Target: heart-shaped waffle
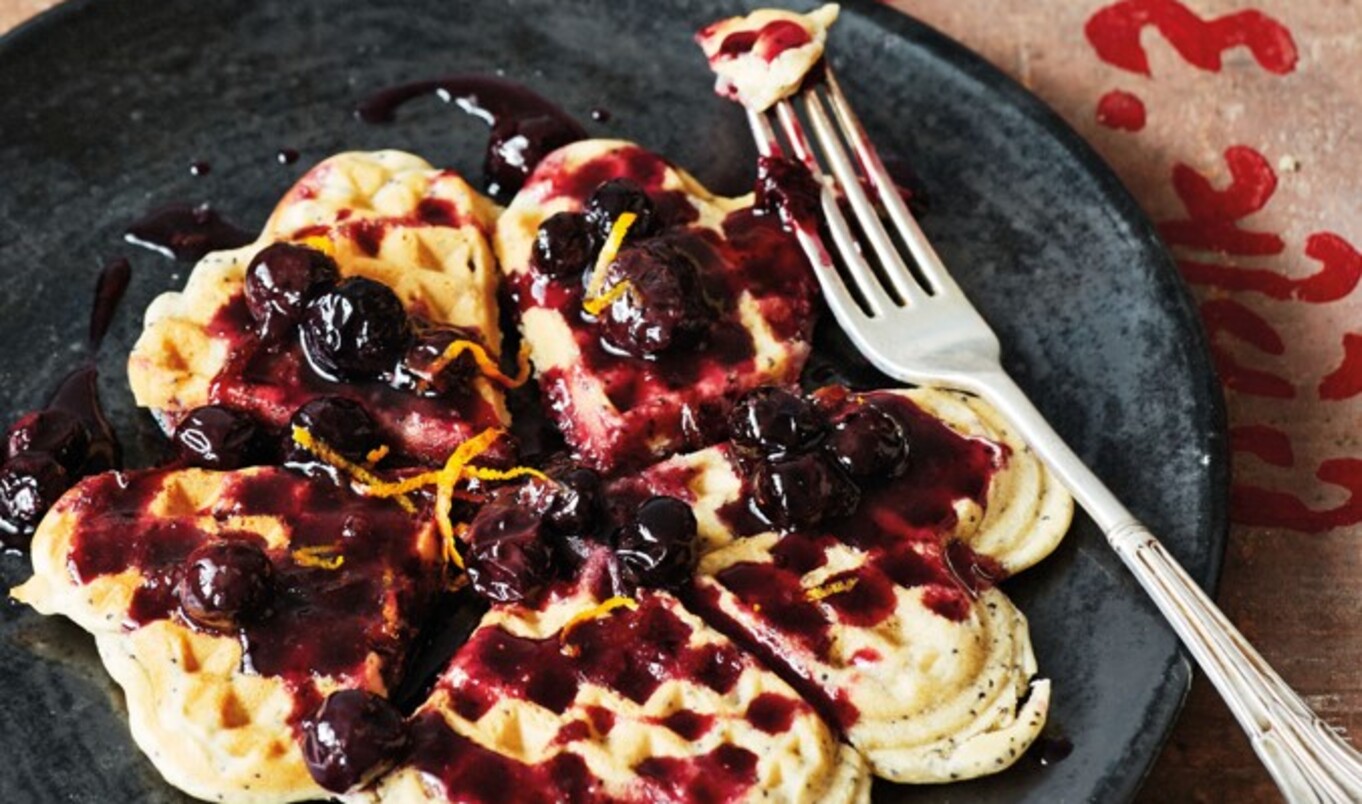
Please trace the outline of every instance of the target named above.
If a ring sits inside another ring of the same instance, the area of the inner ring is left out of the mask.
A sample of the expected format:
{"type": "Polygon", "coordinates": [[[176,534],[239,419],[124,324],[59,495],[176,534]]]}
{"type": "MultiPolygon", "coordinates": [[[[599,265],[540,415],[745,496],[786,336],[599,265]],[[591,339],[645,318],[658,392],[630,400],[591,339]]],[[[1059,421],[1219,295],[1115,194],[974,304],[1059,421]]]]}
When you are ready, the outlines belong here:
{"type": "Polygon", "coordinates": [[[243,297],[245,272],[253,257],[272,242],[297,242],[332,255],[342,276],[363,276],[392,288],[409,313],[432,324],[459,327],[495,360],[500,343],[496,295],[498,275],[486,236],[499,209],[453,172],[436,170],[420,158],[397,151],[343,153],[323,161],[302,177],[277,206],[257,242],[240,249],[209,254],[196,265],[182,291],[163,294],[147,308],[144,329],[129,359],[129,379],[138,405],[152,409],[166,429],[173,429],[190,409],[219,403],[249,412],[271,425],[282,426],[303,403],[326,393],[346,396],[364,404],[397,448],[415,457],[437,462],[474,432],[509,421],[499,384],[479,374],[456,396],[432,399],[396,390],[380,382],[346,383],[330,381],[315,374],[296,342],[276,355],[261,347],[243,297]]]}
{"type": "Polygon", "coordinates": [[[389,502],[359,497],[332,484],[278,468],[253,468],[225,474],[194,469],[102,474],[79,483],[47,515],[32,542],[34,576],[12,594],[45,614],[63,614],[94,635],[107,669],[125,691],[133,736],[168,781],[193,795],[217,802],[281,802],[326,797],[305,766],[301,746],[301,726],[330,692],[355,688],[383,695],[399,679],[408,648],[442,580],[441,552],[435,531],[389,502]],[[272,566],[273,590],[267,610],[235,630],[205,629],[186,615],[179,598],[188,555],[201,545],[217,540],[243,540],[262,547],[272,566]]]}
{"type": "Polygon", "coordinates": [[[1068,528],[1074,504],[1068,494],[984,402],[965,394],[927,389],[850,394],[840,389],[825,389],[814,396],[834,414],[869,404],[898,418],[908,435],[909,463],[904,475],[868,490],[854,514],[817,527],[778,533],[751,509],[752,489],[732,444],[673,458],[614,485],[616,495],[667,494],[691,501],[704,545],[691,605],[710,621],[721,625],[788,678],[837,725],[880,776],[899,782],[941,782],[993,773],[1013,763],[1041,731],[1048,707],[1050,682],[1038,679],[1025,618],[993,584],[1051,553],[1068,528]]]}

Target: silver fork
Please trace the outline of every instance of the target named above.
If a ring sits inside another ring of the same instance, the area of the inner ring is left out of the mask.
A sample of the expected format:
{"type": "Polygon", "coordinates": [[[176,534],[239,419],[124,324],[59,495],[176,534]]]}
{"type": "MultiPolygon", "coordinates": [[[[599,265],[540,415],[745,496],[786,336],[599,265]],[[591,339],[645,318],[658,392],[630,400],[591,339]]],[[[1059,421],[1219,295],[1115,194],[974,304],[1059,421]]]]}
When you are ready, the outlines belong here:
{"type": "Polygon", "coordinates": [[[840,273],[819,233],[806,226],[794,226],[836,319],[862,353],[885,374],[909,383],[958,389],[981,396],[1002,413],[1061,480],[1095,522],[1223,696],[1287,800],[1294,802],[1362,802],[1362,755],[1315,714],[1257,652],[1154,537],[1067,446],[1001,366],[999,342],[994,332],[958,287],[913,218],[844,95],[829,64],[825,80],[798,95],[831,177],[824,171],[793,102],[786,99],[765,114],[748,113],[759,151],[768,157],[785,155],[775,129],[782,130],[792,152],[822,185],[822,213],[851,287],[840,273]],[[862,235],[858,240],[838,205],[839,196],[847,200],[862,235]],[[887,221],[907,246],[908,255],[900,253],[885,225],[887,221]],[[880,215],[865,189],[873,192],[884,213],[880,215]]]}

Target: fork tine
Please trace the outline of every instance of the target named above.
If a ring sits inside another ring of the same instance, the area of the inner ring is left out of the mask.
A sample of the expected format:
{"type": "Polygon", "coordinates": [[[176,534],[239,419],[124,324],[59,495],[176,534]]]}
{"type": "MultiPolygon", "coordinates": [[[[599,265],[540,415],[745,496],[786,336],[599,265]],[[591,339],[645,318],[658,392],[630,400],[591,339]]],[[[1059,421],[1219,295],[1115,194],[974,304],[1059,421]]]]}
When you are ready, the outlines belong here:
{"type": "Polygon", "coordinates": [[[825,77],[830,103],[844,135],[854,150],[861,167],[910,252],[920,272],[937,293],[950,292],[961,294],[960,290],[904,202],[893,179],[885,168],[878,153],[844,94],[831,66],[826,64],[825,77]]]}
{"type": "Polygon", "coordinates": [[[804,93],[805,106],[819,144],[843,192],[849,201],[860,227],[877,255],[885,274],[901,298],[911,304],[920,304],[925,301],[926,293],[911,272],[865,192],[858,174],[816,90],[811,88],[804,93]]]}
{"type": "MultiPolygon", "coordinates": [[[[856,320],[864,315],[859,304],[847,288],[824,244],[816,232],[809,231],[801,226],[793,226],[794,231],[801,247],[812,263],[825,298],[838,320],[856,320]]],[[[774,130],[765,114],[748,111],[748,120],[760,153],[764,156],[781,156],[782,148],[774,130]]],[[[820,181],[825,199],[828,192],[824,183],[820,181]]]]}
{"type": "Polygon", "coordinates": [[[884,315],[887,310],[898,305],[875,276],[870,265],[865,259],[814,152],[809,146],[807,136],[791,103],[784,99],[775,106],[777,116],[796,155],[802,161],[822,188],[821,199],[824,217],[836,247],[871,315],[878,317],[884,315]]]}

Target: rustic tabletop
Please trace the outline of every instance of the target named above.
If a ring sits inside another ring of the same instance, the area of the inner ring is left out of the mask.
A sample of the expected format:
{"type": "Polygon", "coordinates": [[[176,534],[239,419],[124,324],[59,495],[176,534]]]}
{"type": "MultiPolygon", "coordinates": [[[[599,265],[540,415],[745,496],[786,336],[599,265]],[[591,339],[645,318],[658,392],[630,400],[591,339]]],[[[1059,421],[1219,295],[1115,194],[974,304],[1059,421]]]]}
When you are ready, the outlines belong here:
{"type": "MultiPolygon", "coordinates": [[[[1350,733],[1362,727],[1362,594],[1362,552],[1356,543],[1362,517],[1362,330],[1356,322],[1362,299],[1354,290],[1362,276],[1362,135],[1353,127],[1362,114],[1362,3],[1346,0],[1156,0],[892,0],[894,4],[973,48],[1047,101],[1107,159],[1159,226],[1200,306],[1228,401],[1233,457],[1232,515],[1234,522],[1218,599],[1229,615],[1317,711],[1350,733]]],[[[1197,680],[1179,724],[1142,793],[1142,801],[1272,801],[1279,797],[1224,705],[1207,683],[1197,680]]],[[[53,4],[50,0],[0,0],[0,32],[53,4]]]]}

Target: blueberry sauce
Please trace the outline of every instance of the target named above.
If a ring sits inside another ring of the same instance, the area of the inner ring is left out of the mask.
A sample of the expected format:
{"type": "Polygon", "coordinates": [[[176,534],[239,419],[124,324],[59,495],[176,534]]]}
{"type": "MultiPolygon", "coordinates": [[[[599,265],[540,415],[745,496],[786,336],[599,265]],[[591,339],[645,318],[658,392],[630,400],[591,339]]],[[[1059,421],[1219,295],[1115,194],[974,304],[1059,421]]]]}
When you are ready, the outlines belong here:
{"type": "Polygon", "coordinates": [[[112,321],[113,316],[131,280],[131,265],[127,259],[117,258],[104,265],[97,281],[94,301],[89,321],[88,334],[88,344],[91,350],[97,350],[102,343],[112,321]]]}
{"type": "Polygon", "coordinates": [[[477,631],[453,661],[467,674],[459,692],[470,712],[484,711],[495,699],[508,696],[532,701],[560,715],[576,698],[580,684],[589,683],[609,688],[637,703],[644,703],[663,682],[671,678],[687,679],[726,695],[731,690],[747,661],[734,647],[721,644],[687,645],[692,628],[670,611],[659,594],[640,594],[638,610],[621,610],[606,618],[585,622],[572,629],[565,646],[557,636],[541,640],[515,636],[497,627],[477,631]]]}
{"type": "Polygon", "coordinates": [[[298,150],[291,148],[281,148],[276,152],[275,159],[281,165],[291,165],[298,161],[300,154],[298,150]]]}
{"type": "Polygon", "coordinates": [[[803,163],[785,157],[761,156],[758,162],[758,173],[756,187],[756,202],[758,207],[769,213],[779,215],[786,228],[817,232],[821,218],[821,187],[803,163]]]}
{"type": "Polygon", "coordinates": [[[625,177],[645,190],[661,223],[661,232],[644,242],[680,253],[697,267],[701,292],[714,311],[706,332],[695,347],[663,350],[643,357],[623,353],[604,341],[598,323],[580,312],[584,292],[581,281],[550,278],[535,270],[514,274],[508,282],[512,299],[522,313],[537,307],[562,311],[582,358],[568,370],[550,369],[541,374],[540,383],[549,414],[566,433],[579,417],[594,418],[594,412],[574,410],[570,388],[584,376],[597,377],[620,416],[601,440],[580,439],[577,448],[583,461],[607,471],[647,464],[663,452],[702,447],[723,437],[722,423],[729,404],[752,384],[758,368],[754,342],[738,319],[737,302],[744,291],[765,316],[776,340],[797,343],[808,339],[816,289],[802,253],[774,217],[748,209],[732,212],[722,223],[722,234],[691,225],[697,212],[682,194],[661,190],[667,166],[660,157],[633,146],[617,149],[565,172],[551,163],[534,178],[547,199],[567,198],[581,205],[606,181],[625,177]]]}
{"type": "Polygon", "coordinates": [[[126,242],[155,251],[173,259],[185,261],[195,261],[212,251],[237,248],[248,244],[255,239],[252,235],[223,219],[218,212],[206,204],[194,206],[176,204],[162,207],[129,225],[124,235],[126,242]]]}
{"type": "Polygon", "coordinates": [[[1062,736],[1053,736],[1043,734],[1033,744],[1028,751],[1027,754],[1042,766],[1049,766],[1057,764],[1065,759],[1072,753],[1074,746],[1069,738],[1062,736]]]}
{"type": "Polygon", "coordinates": [[[811,40],[809,33],[802,25],[789,20],[775,20],[754,31],[748,30],[734,32],[726,36],[719,46],[715,58],[733,58],[750,52],[769,63],[787,51],[808,44],[811,40]]]}
{"type": "Polygon", "coordinates": [[[603,123],[610,122],[613,116],[609,109],[599,106],[591,108],[590,115],[593,121],[603,123]]]}
{"type": "Polygon", "coordinates": [[[745,717],[753,726],[769,734],[780,734],[789,730],[797,713],[804,707],[801,701],[776,693],[761,693],[749,704],[745,717]]]}
{"type": "MultiPolygon", "coordinates": [[[[282,677],[297,687],[316,675],[361,677],[371,652],[385,659],[385,679],[394,684],[419,619],[439,584],[431,545],[423,556],[419,522],[389,502],[358,496],[335,485],[273,467],[224,478],[220,496],[206,509],[176,509],[174,499],[161,502],[172,507],[151,516],[147,508],[158,497],[167,473],[157,470],[106,474],[87,480],[61,504],[78,518],[69,559],[71,571],[80,583],[135,567],[145,579],[132,596],[126,627],[137,627],[156,620],[185,618],[177,590],[186,570],[186,559],[205,542],[221,536],[221,530],[204,531],[203,524],[256,516],[286,518],[291,530],[288,547],[266,549],[273,571],[272,596],[260,606],[269,613],[240,624],[244,669],[261,675],[282,677]],[[312,549],[327,562],[300,560],[298,552],[312,549]]],[[[264,544],[260,535],[241,530],[232,537],[264,544]]]]}
{"type": "MultiPolygon", "coordinates": [[[[489,804],[505,800],[508,791],[515,790],[516,800],[530,803],[612,801],[579,754],[565,749],[541,764],[528,764],[491,751],[456,733],[437,711],[417,715],[410,727],[412,742],[408,764],[442,786],[446,799],[489,804]]],[[[757,755],[745,749],[725,742],[708,752],[694,757],[647,757],[633,768],[639,779],[633,791],[640,800],[726,802],[741,800],[756,782],[757,755]]],[[[559,733],[562,738],[580,738],[580,728],[574,724],[567,734],[559,733]]]]}
{"type": "Polygon", "coordinates": [[[211,173],[211,164],[205,161],[198,160],[191,163],[189,167],[190,174],[194,176],[205,176],[211,173]]]}
{"type": "Polygon", "coordinates": [[[492,130],[484,160],[485,183],[489,193],[503,200],[518,190],[541,159],[554,149],[589,136],[583,127],[551,102],[523,86],[508,80],[482,75],[456,75],[442,78],[414,82],[380,90],[359,103],[355,111],[357,118],[368,123],[386,123],[394,120],[398,108],[415,98],[435,94],[446,102],[453,101],[464,111],[485,121],[492,130]]]}

